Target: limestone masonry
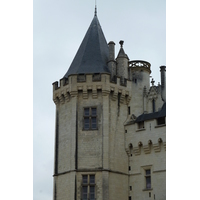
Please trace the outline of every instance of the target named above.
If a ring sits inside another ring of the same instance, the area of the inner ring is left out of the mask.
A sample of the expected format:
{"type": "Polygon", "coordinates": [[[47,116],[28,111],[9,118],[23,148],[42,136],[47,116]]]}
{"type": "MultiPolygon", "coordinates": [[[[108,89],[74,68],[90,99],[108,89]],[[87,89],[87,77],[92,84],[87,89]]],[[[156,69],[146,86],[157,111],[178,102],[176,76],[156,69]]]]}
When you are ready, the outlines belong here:
{"type": "Polygon", "coordinates": [[[107,43],[97,17],[97,13],[95,9],[95,15],[85,36],[69,69],[61,80],[53,83],[53,100],[56,106],[55,144],[54,171],[54,185],[53,200],[148,200],[152,199],[161,200],[166,200],[166,66],[160,66],[161,84],[154,85],[154,79],[150,80],[151,66],[149,62],[138,60],[130,60],[123,47],[123,41],[120,41],[121,48],[116,58],[115,55],[115,43],[112,41],[107,43]]]}

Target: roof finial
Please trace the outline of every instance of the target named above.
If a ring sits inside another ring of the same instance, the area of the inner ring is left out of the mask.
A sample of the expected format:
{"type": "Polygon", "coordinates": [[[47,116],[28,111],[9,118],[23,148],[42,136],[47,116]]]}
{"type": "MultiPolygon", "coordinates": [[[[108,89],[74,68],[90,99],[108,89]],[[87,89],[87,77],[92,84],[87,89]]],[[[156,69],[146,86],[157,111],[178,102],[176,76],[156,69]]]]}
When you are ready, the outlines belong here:
{"type": "Polygon", "coordinates": [[[152,86],[154,86],[155,81],[154,81],[153,77],[151,82],[152,84],[152,86]]]}
{"type": "Polygon", "coordinates": [[[121,39],[119,43],[121,46],[122,49],[123,47],[124,41],[122,40],[121,39]]]}
{"type": "Polygon", "coordinates": [[[97,16],[97,1],[95,0],[95,16],[97,16]]]}

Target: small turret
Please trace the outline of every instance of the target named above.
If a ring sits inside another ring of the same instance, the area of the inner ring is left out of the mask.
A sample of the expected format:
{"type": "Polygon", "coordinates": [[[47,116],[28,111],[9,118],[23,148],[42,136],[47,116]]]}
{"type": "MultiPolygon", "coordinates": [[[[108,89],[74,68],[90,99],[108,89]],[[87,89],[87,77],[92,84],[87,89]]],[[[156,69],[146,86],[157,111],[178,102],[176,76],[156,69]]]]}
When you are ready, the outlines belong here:
{"type": "MultiPolygon", "coordinates": [[[[132,60],[134,61],[129,61],[129,80],[131,80],[132,84],[132,94],[134,94],[132,97],[130,104],[131,106],[131,113],[133,113],[137,116],[148,111],[147,105],[147,101],[146,97],[148,94],[148,93],[150,86],[150,81],[149,79],[151,71],[151,65],[149,62],[141,60],[132,60]],[[142,93],[143,90],[143,95],[142,93]]],[[[153,82],[152,82],[153,84],[155,83],[153,82]]]]}
{"type": "Polygon", "coordinates": [[[117,63],[117,76],[121,77],[121,80],[124,81],[124,79],[128,79],[128,63],[129,59],[123,48],[124,41],[121,40],[119,43],[121,46],[120,50],[116,59],[117,63]]]}

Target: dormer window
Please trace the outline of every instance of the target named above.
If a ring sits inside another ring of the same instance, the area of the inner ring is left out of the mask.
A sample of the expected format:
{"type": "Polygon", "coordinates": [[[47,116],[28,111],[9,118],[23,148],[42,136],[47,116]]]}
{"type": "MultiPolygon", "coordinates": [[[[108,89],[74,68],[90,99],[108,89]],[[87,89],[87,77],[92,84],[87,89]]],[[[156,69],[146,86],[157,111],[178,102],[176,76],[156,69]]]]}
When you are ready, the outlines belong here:
{"type": "Polygon", "coordinates": [[[97,129],[97,108],[93,107],[89,107],[91,108],[84,108],[84,130],[93,130],[97,129]]]}
{"type": "Polygon", "coordinates": [[[165,117],[161,117],[157,119],[157,125],[165,125],[166,124],[165,119],[165,117]]]}
{"type": "Polygon", "coordinates": [[[144,129],[144,121],[140,121],[142,122],[138,122],[138,129],[144,129]]]}

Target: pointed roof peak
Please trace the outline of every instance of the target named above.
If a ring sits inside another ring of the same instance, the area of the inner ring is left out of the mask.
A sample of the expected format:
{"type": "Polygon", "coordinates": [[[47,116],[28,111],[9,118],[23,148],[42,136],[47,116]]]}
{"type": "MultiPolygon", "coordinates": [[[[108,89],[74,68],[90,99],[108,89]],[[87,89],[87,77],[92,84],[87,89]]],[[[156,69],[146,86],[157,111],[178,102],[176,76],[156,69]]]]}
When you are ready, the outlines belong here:
{"type": "Polygon", "coordinates": [[[74,74],[78,74],[85,73],[83,74],[90,73],[110,73],[108,69],[107,62],[108,62],[109,54],[108,45],[102,30],[98,19],[96,15],[95,15],[90,25],[82,42],[67,72],[67,73],[63,76],[67,78],[69,75],[74,74]]]}
{"type": "Polygon", "coordinates": [[[120,48],[117,58],[121,57],[125,57],[128,58],[128,57],[123,48],[124,41],[122,40],[121,39],[119,43],[121,47],[120,48]]]}

